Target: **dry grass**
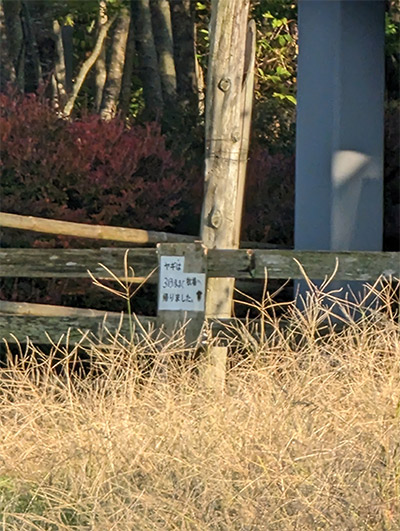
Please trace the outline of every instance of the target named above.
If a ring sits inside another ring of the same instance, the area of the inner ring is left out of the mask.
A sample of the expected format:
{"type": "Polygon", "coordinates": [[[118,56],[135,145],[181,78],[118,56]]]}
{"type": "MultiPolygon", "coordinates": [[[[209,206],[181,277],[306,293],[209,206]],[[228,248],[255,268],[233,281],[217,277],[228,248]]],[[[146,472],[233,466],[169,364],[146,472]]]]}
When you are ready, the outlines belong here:
{"type": "Polygon", "coordinates": [[[260,308],[262,322],[257,340],[250,335],[247,327],[240,327],[238,344],[234,346],[224,394],[214,395],[201,383],[201,361],[177,362],[175,354],[180,350],[179,337],[163,347],[155,341],[129,342],[117,337],[109,346],[93,344],[86,349],[92,362],[90,375],[80,379],[76,373],[77,349],[55,346],[49,358],[32,346],[8,363],[0,373],[0,511],[3,530],[81,529],[100,530],[333,530],[400,530],[400,346],[398,325],[389,310],[390,295],[387,288],[380,297],[386,300],[386,311],[365,312],[342,331],[326,330],[322,336],[316,332],[323,296],[316,292],[304,314],[289,306],[290,326],[281,331],[272,300],[267,296],[260,308]],[[161,372],[156,370],[160,350],[168,361],[161,372]]]}

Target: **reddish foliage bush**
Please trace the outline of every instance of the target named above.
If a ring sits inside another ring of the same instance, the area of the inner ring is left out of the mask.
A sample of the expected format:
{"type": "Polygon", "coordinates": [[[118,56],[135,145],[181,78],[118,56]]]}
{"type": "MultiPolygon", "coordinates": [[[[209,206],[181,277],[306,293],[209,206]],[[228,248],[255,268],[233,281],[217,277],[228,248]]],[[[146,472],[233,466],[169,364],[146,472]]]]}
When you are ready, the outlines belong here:
{"type": "MultiPolygon", "coordinates": [[[[144,126],[126,127],[119,118],[105,123],[96,116],[89,116],[76,122],[68,122],[58,118],[48,103],[33,95],[16,97],[8,94],[0,94],[1,166],[0,192],[2,199],[2,210],[13,213],[98,224],[109,224],[157,230],[163,230],[172,227],[181,214],[188,186],[183,176],[183,164],[166,149],[165,140],[157,124],[151,123],[144,126]]],[[[67,245],[68,239],[59,237],[58,244],[67,245]]],[[[12,245],[17,245],[14,231],[12,245]]],[[[7,236],[3,241],[3,245],[7,245],[7,236]]],[[[29,240],[19,242],[27,244],[29,240]]]]}
{"type": "Polygon", "coordinates": [[[270,154],[267,148],[255,147],[250,155],[248,164],[245,201],[242,226],[243,239],[254,241],[261,241],[293,247],[294,217],[294,156],[282,154],[270,154]]]}
{"type": "MultiPolygon", "coordinates": [[[[108,122],[101,121],[98,116],[92,115],[77,121],[64,121],[58,117],[48,102],[35,95],[18,96],[2,93],[0,99],[1,163],[0,161],[2,210],[7,212],[89,223],[117,225],[162,230],[177,226],[181,232],[196,226],[201,206],[202,180],[198,178],[198,168],[185,168],[185,179],[183,163],[166,148],[165,139],[158,124],[150,123],[144,126],[126,127],[119,118],[108,122]]],[[[248,240],[273,242],[291,245],[293,239],[294,157],[280,154],[270,154],[266,148],[256,147],[249,158],[243,226],[243,237],[248,240]]],[[[28,233],[4,231],[2,245],[67,246],[72,240],[65,237],[38,237],[28,233]]],[[[89,242],[80,240],[73,243],[87,246],[89,242]]]]}
{"type": "MultiPolygon", "coordinates": [[[[166,148],[165,138],[157,124],[127,127],[118,119],[103,123],[97,116],[89,116],[76,121],[65,121],[59,118],[48,103],[36,95],[20,96],[0,93],[0,123],[1,139],[0,180],[1,210],[13,213],[97,224],[108,224],[160,230],[173,229],[183,232],[197,232],[202,198],[203,181],[198,161],[192,152],[186,153],[184,162],[166,148]]],[[[265,148],[255,147],[250,155],[243,230],[243,239],[274,242],[288,245],[292,244],[293,224],[293,158],[283,155],[271,155],[265,148]]],[[[58,304],[68,304],[121,310],[121,301],[111,301],[96,292],[91,295],[86,282],[4,279],[0,284],[0,298],[58,304]]],[[[2,231],[2,245],[6,247],[35,246],[70,246],[88,247],[105,244],[89,240],[35,234],[11,229],[2,231]]],[[[179,142],[177,134],[171,144],[179,142]]]]}

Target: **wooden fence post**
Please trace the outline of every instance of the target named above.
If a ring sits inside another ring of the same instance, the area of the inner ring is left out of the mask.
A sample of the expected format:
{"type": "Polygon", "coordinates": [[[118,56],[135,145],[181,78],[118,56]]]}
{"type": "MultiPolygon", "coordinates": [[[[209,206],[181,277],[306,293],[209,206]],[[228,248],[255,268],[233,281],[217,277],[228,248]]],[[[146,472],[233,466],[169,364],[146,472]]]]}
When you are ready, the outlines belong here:
{"type": "MultiPolygon", "coordinates": [[[[201,224],[201,239],[209,249],[231,249],[238,248],[239,242],[241,218],[252,106],[254,57],[255,51],[255,29],[254,22],[248,23],[249,0],[213,0],[211,14],[211,42],[207,84],[206,121],[205,195],[204,199],[201,224]]],[[[207,286],[206,317],[227,318],[231,316],[233,298],[234,278],[210,278],[207,286]]],[[[227,348],[213,344],[208,350],[208,369],[206,373],[206,385],[218,391],[223,389],[225,380],[227,348]]]]}
{"type": "Polygon", "coordinates": [[[207,272],[207,249],[199,242],[186,244],[176,243],[161,243],[157,245],[157,250],[159,266],[159,276],[157,312],[157,324],[167,338],[172,336],[180,327],[185,326],[185,343],[187,347],[194,347],[198,342],[204,324],[205,308],[205,299],[207,272]]]}

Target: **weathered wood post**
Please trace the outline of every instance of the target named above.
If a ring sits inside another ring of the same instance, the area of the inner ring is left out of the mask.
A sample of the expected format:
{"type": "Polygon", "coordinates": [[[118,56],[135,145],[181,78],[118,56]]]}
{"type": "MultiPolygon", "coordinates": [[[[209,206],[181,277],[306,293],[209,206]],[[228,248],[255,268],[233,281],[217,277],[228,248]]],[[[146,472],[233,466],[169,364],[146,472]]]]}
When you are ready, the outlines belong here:
{"type": "MultiPolygon", "coordinates": [[[[207,85],[206,108],[206,116],[205,195],[202,214],[201,235],[203,243],[209,248],[227,249],[239,247],[240,228],[252,104],[255,39],[255,29],[254,22],[248,23],[249,0],[213,0],[211,10],[211,43],[207,85]]],[[[222,318],[231,316],[234,279],[222,279],[210,278],[207,285],[206,310],[206,317],[222,318]]],[[[223,389],[225,378],[227,347],[216,346],[209,349],[206,373],[206,384],[216,389],[223,389]]]]}
{"type": "Polygon", "coordinates": [[[205,299],[207,264],[206,248],[199,242],[189,244],[161,243],[157,245],[157,250],[159,266],[159,274],[157,324],[167,338],[171,337],[180,327],[185,326],[185,344],[189,347],[196,346],[204,323],[205,311],[205,299]]]}

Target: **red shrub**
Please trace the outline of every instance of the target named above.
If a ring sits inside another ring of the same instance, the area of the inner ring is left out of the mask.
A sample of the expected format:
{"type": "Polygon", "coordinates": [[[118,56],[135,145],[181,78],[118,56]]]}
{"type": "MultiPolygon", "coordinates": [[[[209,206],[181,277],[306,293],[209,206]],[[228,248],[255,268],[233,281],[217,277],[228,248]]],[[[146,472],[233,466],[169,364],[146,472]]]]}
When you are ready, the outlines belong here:
{"type": "MultiPolygon", "coordinates": [[[[14,213],[90,223],[119,225],[157,230],[164,230],[173,225],[180,215],[187,187],[183,177],[182,164],[166,149],[165,140],[157,124],[127,128],[118,118],[105,123],[96,116],[89,116],[79,121],[69,122],[59,119],[46,101],[42,101],[35,95],[13,97],[7,94],[0,94],[1,172],[0,192],[2,199],[1,210],[14,213]]],[[[66,244],[66,238],[58,240],[59,244],[66,244]]],[[[2,242],[7,246],[7,238],[2,242]]],[[[16,246],[15,237],[12,244],[16,246]]]]}
{"type": "MultiPolygon", "coordinates": [[[[183,164],[167,149],[158,125],[153,123],[128,128],[118,119],[103,123],[97,116],[89,116],[78,121],[69,122],[59,119],[49,104],[36,95],[18,96],[0,93],[0,120],[1,142],[0,183],[1,209],[8,212],[98,224],[109,224],[163,230],[179,225],[180,230],[185,231],[185,225],[194,226],[200,206],[202,185],[195,170],[186,167],[184,179],[183,164]]],[[[291,245],[293,238],[294,158],[280,154],[271,155],[265,148],[256,147],[249,158],[243,225],[243,237],[247,240],[276,242],[291,245]]],[[[36,240],[36,245],[68,245],[68,238],[40,237],[8,231],[2,245],[30,244],[36,240]]]]}
{"type": "Polygon", "coordinates": [[[243,239],[254,241],[261,241],[289,246],[293,246],[294,218],[294,156],[279,154],[270,154],[266,148],[256,147],[251,151],[248,163],[246,189],[242,228],[243,239]]]}
{"type": "MultiPolygon", "coordinates": [[[[108,224],[162,230],[172,227],[182,232],[197,232],[202,196],[203,181],[197,156],[201,158],[201,145],[195,153],[192,148],[185,155],[185,163],[166,148],[165,139],[157,124],[127,127],[118,119],[103,123],[97,116],[89,116],[77,121],[70,122],[59,119],[49,104],[36,95],[16,96],[0,93],[0,179],[1,210],[13,213],[97,224],[108,224]]],[[[266,149],[254,148],[249,160],[243,226],[243,239],[274,242],[291,245],[293,237],[294,160],[284,155],[270,155],[266,149]]],[[[87,284],[61,280],[46,281],[5,279],[0,284],[0,298],[61,304],[89,305],[93,307],[104,307],[101,297],[94,294],[92,300],[87,298],[87,284]]],[[[2,246],[69,246],[73,240],[74,246],[87,247],[95,245],[94,241],[53,236],[40,236],[27,232],[11,230],[2,230],[2,246]]],[[[172,144],[179,142],[177,134],[172,144]]]]}

